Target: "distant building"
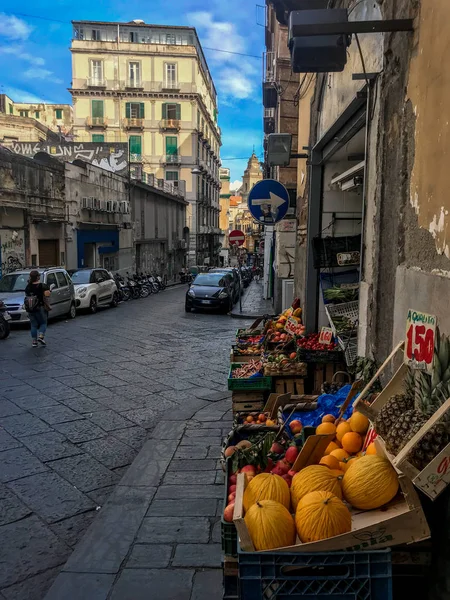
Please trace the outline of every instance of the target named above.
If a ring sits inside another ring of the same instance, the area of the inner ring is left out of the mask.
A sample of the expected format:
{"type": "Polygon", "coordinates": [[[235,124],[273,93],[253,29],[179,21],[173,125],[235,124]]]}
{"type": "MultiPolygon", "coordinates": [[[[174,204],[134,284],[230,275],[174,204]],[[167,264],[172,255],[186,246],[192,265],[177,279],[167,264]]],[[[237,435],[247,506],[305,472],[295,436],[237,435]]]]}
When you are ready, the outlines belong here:
{"type": "Polygon", "coordinates": [[[138,19],[128,23],[73,21],[72,60],[72,86],[70,90],[74,103],[74,133],[78,142],[129,142],[131,172],[136,179],[142,179],[144,173],[151,173],[159,180],[186,181],[186,198],[189,202],[187,217],[189,232],[188,256],[190,264],[217,263],[219,250],[219,177],[221,133],[217,123],[217,106],[216,91],[196,32],[194,28],[148,25],[138,19]]]}
{"type": "Polygon", "coordinates": [[[229,262],[229,244],[228,235],[230,231],[229,227],[230,207],[230,199],[231,195],[230,190],[230,169],[226,168],[220,168],[219,173],[221,185],[220,196],[220,220],[219,218],[220,234],[219,241],[221,245],[221,249],[219,258],[222,265],[227,265],[229,262]]]}
{"type": "MultiPolygon", "coordinates": [[[[49,130],[67,137],[72,136],[73,114],[73,109],[71,105],[67,104],[32,103],[16,102],[10,98],[5,94],[0,94],[0,116],[4,117],[18,117],[26,119],[31,119],[38,122],[49,130]]],[[[23,135],[18,135],[16,139],[23,141],[36,141],[38,140],[23,139],[23,135]]],[[[13,122],[18,123],[17,118],[13,122]]],[[[1,128],[0,130],[0,140],[1,138],[1,128]]]]}

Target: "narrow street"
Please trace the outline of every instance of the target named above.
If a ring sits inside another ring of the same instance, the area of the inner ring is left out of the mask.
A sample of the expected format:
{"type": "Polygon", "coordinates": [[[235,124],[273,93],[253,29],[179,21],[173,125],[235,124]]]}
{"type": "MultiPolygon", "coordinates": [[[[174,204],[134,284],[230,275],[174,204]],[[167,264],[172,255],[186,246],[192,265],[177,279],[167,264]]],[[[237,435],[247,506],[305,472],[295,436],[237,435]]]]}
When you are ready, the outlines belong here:
{"type": "MultiPolygon", "coordinates": [[[[39,600],[44,597],[76,546],[95,519],[101,524],[103,506],[110,495],[149,485],[153,491],[145,500],[142,519],[164,475],[164,484],[151,504],[146,523],[122,579],[120,549],[114,548],[116,564],[92,572],[109,574],[101,583],[109,589],[114,579],[135,581],[143,576],[154,587],[154,578],[145,571],[130,576],[129,570],[180,567],[178,579],[169,573],[155,579],[181,588],[192,585],[196,567],[220,567],[220,528],[214,527],[221,510],[222,479],[216,470],[222,436],[230,430],[231,418],[226,381],[230,344],[239,322],[219,314],[184,313],[184,285],[142,300],[123,303],[116,309],[101,310],[95,315],[81,315],[71,322],[52,322],[47,335],[48,348],[32,349],[28,330],[15,330],[0,346],[0,550],[0,598],[10,600],[39,600]],[[128,470],[150,434],[161,441],[150,451],[128,470]],[[155,463],[158,467],[145,482],[136,480],[136,467],[141,474],[155,463]],[[199,518],[192,518],[200,498],[204,498],[199,518]],[[201,415],[205,406],[210,416],[201,415]],[[197,540],[198,553],[192,548],[197,540]]],[[[118,509],[116,523],[108,522],[108,528],[117,528],[116,537],[123,535],[123,516],[118,509]]],[[[116,591],[113,598],[141,598],[138,593],[116,591]]],[[[109,552],[104,548],[95,554],[98,562],[109,552]]],[[[61,592],[49,597],[70,597],[61,592]]],[[[83,597],[107,597],[86,593],[83,597]]],[[[137,533],[141,521],[134,525],[137,533]]],[[[102,536],[96,530],[95,540],[102,536]]]]}

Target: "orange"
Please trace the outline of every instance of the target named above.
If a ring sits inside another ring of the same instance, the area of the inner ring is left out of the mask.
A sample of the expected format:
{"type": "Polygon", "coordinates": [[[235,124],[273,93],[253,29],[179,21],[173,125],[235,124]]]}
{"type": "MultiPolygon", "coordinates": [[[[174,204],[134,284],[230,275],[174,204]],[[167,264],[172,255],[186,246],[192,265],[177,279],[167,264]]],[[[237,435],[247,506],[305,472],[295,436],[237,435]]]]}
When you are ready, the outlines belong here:
{"type": "Polygon", "coordinates": [[[339,447],[336,442],[332,441],[328,444],[328,445],[324,453],[324,455],[328,455],[332,453],[333,450],[339,449],[339,447]]]}
{"type": "Polygon", "coordinates": [[[348,421],[350,425],[352,431],[362,434],[364,434],[367,432],[369,425],[369,421],[366,416],[358,412],[354,412],[348,421]]]}
{"type": "Polygon", "coordinates": [[[360,451],[363,443],[363,439],[358,433],[354,432],[349,432],[344,434],[342,438],[342,445],[345,450],[350,453],[356,453],[360,451]]]}
{"type": "Polygon", "coordinates": [[[338,461],[342,461],[348,458],[349,458],[349,453],[345,450],[341,448],[337,448],[330,453],[332,456],[336,457],[338,461]]]}
{"type": "Polygon", "coordinates": [[[367,446],[366,451],[366,455],[376,455],[377,453],[376,447],[374,442],[372,442],[367,446]]]}
{"type": "Polygon", "coordinates": [[[316,434],[319,435],[331,434],[335,434],[336,430],[336,428],[334,424],[330,423],[321,423],[316,429],[316,434]]]}
{"type": "Polygon", "coordinates": [[[250,415],[246,417],[246,422],[248,423],[252,423],[254,420],[253,416],[251,415],[250,415]]]}
{"type": "Polygon", "coordinates": [[[359,457],[350,456],[349,458],[345,460],[340,462],[340,467],[339,467],[342,471],[346,472],[349,467],[353,462],[353,460],[355,460],[359,457]]]}
{"type": "Polygon", "coordinates": [[[319,463],[320,465],[324,465],[331,469],[339,469],[339,462],[337,458],[333,456],[329,455],[327,455],[322,457],[319,463]]]}
{"type": "Polygon", "coordinates": [[[333,415],[329,414],[322,416],[322,423],[328,422],[333,423],[335,422],[335,418],[333,415]]]}
{"type": "Polygon", "coordinates": [[[345,421],[339,423],[336,429],[336,436],[339,441],[343,441],[342,440],[343,437],[346,433],[351,432],[351,427],[349,423],[345,421]]]}
{"type": "Polygon", "coordinates": [[[343,477],[344,475],[344,471],[340,470],[340,468],[338,469],[330,469],[330,473],[331,473],[337,477],[343,477]]]}

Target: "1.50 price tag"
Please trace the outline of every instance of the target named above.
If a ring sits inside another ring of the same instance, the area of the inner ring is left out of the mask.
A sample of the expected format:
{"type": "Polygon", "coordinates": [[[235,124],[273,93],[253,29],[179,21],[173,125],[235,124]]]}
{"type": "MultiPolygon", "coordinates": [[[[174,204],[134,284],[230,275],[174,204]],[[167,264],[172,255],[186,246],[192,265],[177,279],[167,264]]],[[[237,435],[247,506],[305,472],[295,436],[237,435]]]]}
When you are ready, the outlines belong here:
{"type": "Polygon", "coordinates": [[[333,332],[331,328],[326,327],[322,327],[320,333],[319,339],[319,343],[327,345],[331,345],[333,338],[333,332]]]}
{"type": "Polygon", "coordinates": [[[431,372],[434,352],[435,335],[436,325],[436,316],[409,309],[406,324],[406,337],[404,353],[404,362],[414,368],[431,372]]]}

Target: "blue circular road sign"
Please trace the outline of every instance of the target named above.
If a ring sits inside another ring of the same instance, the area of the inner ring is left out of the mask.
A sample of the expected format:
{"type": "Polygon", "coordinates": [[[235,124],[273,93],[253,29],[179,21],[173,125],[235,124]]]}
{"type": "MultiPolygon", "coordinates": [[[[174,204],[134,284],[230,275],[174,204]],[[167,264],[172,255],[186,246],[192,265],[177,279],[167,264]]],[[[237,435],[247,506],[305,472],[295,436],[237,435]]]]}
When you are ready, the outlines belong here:
{"type": "Polygon", "coordinates": [[[261,223],[268,225],[273,225],[283,219],[286,215],[289,205],[289,195],[287,189],[278,181],[270,179],[266,179],[255,184],[250,193],[248,199],[248,208],[254,218],[261,223]]]}

